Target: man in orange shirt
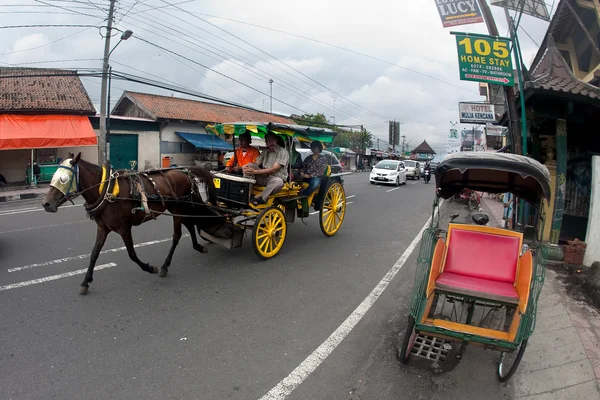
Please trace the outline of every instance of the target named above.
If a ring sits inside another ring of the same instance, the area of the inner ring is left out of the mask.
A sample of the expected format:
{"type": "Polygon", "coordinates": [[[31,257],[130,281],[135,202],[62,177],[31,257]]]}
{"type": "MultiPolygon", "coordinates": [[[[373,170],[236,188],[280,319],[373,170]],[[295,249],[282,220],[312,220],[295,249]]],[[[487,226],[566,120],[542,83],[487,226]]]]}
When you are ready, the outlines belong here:
{"type": "Polygon", "coordinates": [[[255,162],[260,154],[259,150],[254,147],[250,146],[251,140],[251,132],[247,130],[247,131],[239,136],[240,145],[235,151],[234,155],[227,163],[226,168],[227,172],[239,174],[242,175],[242,167],[250,163],[255,162]]]}

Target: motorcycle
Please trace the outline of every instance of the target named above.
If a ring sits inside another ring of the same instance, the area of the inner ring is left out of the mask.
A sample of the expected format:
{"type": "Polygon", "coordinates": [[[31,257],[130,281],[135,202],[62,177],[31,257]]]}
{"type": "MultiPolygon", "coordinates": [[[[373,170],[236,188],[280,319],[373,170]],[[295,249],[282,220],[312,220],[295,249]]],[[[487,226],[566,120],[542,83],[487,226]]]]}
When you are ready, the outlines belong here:
{"type": "Polygon", "coordinates": [[[430,178],[430,170],[425,170],[424,173],[424,182],[427,183],[429,182],[430,178]]]}

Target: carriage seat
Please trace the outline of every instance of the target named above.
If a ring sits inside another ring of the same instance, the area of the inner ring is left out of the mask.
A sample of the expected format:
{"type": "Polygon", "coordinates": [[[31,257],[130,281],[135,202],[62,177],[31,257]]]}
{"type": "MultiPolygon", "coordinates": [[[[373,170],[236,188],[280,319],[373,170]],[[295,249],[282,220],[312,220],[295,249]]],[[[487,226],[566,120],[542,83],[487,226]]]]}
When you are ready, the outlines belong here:
{"type": "Polygon", "coordinates": [[[477,230],[461,229],[460,225],[451,224],[446,252],[446,258],[439,275],[435,281],[435,287],[440,290],[489,300],[515,304],[519,304],[519,295],[515,286],[517,277],[522,238],[518,236],[503,235],[501,231],[495,228],[481,227],[477,230]]]}

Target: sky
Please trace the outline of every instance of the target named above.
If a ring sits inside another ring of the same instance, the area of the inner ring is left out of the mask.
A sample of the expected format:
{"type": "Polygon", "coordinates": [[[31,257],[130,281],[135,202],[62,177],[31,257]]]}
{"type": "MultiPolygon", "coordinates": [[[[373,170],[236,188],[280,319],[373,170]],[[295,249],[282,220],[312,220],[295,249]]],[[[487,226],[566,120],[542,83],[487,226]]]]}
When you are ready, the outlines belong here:
{"type": "MultiPolygon", "coordinates": [[[[401,121],[401,132],[412,149],[425,140],[439,153],[444,153],[449,125],[458,121],[458,102],[463,101],[483,101],[476,82],[459,81],[456,41],[449,31],[487,33],[485,23],[443,28],[434,0],[405,1],[387,0],[355,1],[305,0],[301,2],[258,0],[254,2],[235,0],[116,0],[115,28],[133,31],[133,36],[120,44],[111,54],[110,63],[112,70],[158,81],[269,112],[271,80],[274,112],[284,114],[322,113],[337,124],[363,126],[379,139],[382,148],[387,144],[389,120],[401,121]]],[[[109,0],[0,0],[0,66],[76,68],[82,72],[101,69],[105,29],[109,0]],[[24,25],[65,25],[60,27],[13,27],[24,25]]],[[[529,66],[548,27],[548,22],[523,15],[519,32],[524,61],[529,66]]],[[[115,79],[111,86],[111,109],[125,90],[130,90],[192,98],[172,91],[115,79]]],[[[98,111],[101,85],[99,77],[85,76],[81,79],[98,111]]],[[[503,9],[491,6],[500,34],[507,34],[507,25],[503,9]]],[[[111,46],[118,42],[120,32],[114,31],[111,46]]],[[[554,11],[556,4],[548,0],[547,9],[554,11]]]]}

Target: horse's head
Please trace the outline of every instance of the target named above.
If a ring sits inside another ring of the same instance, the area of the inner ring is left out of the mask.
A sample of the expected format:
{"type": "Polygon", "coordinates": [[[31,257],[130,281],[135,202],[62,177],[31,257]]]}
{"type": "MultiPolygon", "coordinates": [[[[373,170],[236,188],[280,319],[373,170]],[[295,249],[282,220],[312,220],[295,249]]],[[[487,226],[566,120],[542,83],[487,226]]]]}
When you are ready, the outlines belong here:
{"type": "Polygon", "coordinates": [[[50,184],[50,188],[43,200],[42,205],[47,212],[57,212],[59,206],[72,199],[78,196],[79,186],[79,168],[78,163],[82,153],[78,153],[73,159],[70,158],[62,162],[53,176],[50,184]]]}

